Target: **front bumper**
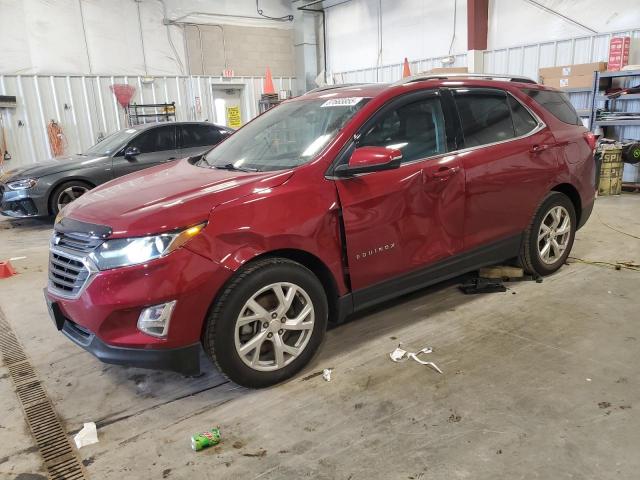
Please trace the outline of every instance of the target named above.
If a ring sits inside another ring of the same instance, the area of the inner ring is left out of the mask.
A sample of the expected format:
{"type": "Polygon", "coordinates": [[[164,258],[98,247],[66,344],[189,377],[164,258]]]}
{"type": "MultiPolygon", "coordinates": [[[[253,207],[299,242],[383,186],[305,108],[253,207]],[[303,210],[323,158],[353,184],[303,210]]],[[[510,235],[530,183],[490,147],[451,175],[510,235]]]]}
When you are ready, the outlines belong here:
{"type": "Polygon", "coordinates": [[[171,349],[145,349],[116,347],[109,345],[102,341],[94,334],[64,316],[56,302],[51,302],[47,299],[50,315],[58,330],[75,343],[105,363],[112,364],[173,371],[190,376],[197,375],[200,371],[200,364],[199,360],[201,347],[199,343],[171,349]]]}
{"type": "Polygon", "coordinates": [[[5,185],[0,185],[0,214],[11,217],[18,218],[45,216],[49,215],[47,200],[46,195],[41,195],[37,190],[37,185],[34,189],[16,190],[9,190],[5,185]]]}
{"type": "Polygon", "coordinates": [[[74,342],[93,354],[104,362],[177,371],[191,375],[198,370],[201,333],[208,310],[218,290],[228,278],[231,272],[215,263],[183,247],[165,257],[140,265],[109,270],[96,273],[77,298],[66,298],[46,289],[45,296],[57,328],[74,342]],[[164,338],[151,337],[138,330],[137,321],[142,309],[164,302],[176,300],[169,327],[168,335],[164,338]]]}

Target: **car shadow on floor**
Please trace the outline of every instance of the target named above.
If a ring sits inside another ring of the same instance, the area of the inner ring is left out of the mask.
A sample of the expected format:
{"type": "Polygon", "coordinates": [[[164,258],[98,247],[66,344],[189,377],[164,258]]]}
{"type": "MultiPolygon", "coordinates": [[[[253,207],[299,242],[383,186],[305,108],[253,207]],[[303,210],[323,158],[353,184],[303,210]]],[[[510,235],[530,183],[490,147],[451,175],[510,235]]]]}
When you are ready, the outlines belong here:
{"type": "Polygon", "coordinates": [[[54,222],[54,217],[19,218],[6,217],[0,216],[0,230],[18,229],[26,231],[30,231],[51,230],[54,222]]]}

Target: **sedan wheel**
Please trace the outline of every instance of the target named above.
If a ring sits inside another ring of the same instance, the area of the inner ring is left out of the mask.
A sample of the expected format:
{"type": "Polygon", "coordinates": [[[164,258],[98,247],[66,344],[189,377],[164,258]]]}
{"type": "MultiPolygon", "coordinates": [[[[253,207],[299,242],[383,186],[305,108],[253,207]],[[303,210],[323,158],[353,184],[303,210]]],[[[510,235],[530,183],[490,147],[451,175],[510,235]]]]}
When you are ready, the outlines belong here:
{"type": "Polygon", "coordinates": [[[62,210],[65,206],[81,196],[89,190],[87,187],[80,185],[72,185],[61,191],[58,196],[56,202],[58,211],[62,210]]]}
{"type": "Polygon", "coordinates": [[[308,294],[302,287],[291,283],[279,282],[267,286],[259,290],[245,303],[236,321],[235,334],[235,346],[238,354],[244,363],[251,368],[260,371],[265,371],[281,369],[296,359],[306,347],[312,334],[315,317],[314,307],[308,294]]]}

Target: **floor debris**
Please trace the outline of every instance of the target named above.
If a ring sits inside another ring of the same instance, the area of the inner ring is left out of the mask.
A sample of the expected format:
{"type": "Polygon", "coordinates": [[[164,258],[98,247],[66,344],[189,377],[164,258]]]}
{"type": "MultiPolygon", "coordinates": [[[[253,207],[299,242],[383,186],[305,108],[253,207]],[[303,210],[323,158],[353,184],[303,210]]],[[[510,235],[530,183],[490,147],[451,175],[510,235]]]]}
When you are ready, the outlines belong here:
{"type": "Polygon", "coordinates": [[[83,428],[74,436],[74,440],[77,447],[79,449],[84,446],[94,444],[99,442],[97,435],[97,431],[96,426],[94,422],[89,422],[84,424],[83,428]]]}
{"type": "Polygon", "coordinates": [[[426,347],[422,349],[417,352],[409,352],[401,348],[402,344],[399,344],[397,348],[392,352],[391,351],[390,356],[391,360],[398,363],[406,361],[412,359],[421,364],[428,366],[432,368],[439,373],[443,375],[443,371],[433,362],[424,361],[418,358],[419,355],[424,354],[432,353],[432,347],[426,347]]]}
{"type": "Polygon", "coordinates": [[[219,428],[212,428],[211,430],[198,434],[191,436],[191,448],[195,451],[200,451],[209,447],[214,446],[220,443],[221,439],[221,434],[219,428]]]}
{"type": "Polygon", "coordinates": [[[459,289],[465,294],[496,293],[497,292],[506,292],[506,288],[503,284],[501,280],[481,278],[473,278],[460,285],[459,289]]]}
{"type": "Polygon", "coordinates": [[[332,369],[330,368],[326,369],[324,369],[322,375],[324,380],[328,382],[331,381],[331,377],[332,369]]]}

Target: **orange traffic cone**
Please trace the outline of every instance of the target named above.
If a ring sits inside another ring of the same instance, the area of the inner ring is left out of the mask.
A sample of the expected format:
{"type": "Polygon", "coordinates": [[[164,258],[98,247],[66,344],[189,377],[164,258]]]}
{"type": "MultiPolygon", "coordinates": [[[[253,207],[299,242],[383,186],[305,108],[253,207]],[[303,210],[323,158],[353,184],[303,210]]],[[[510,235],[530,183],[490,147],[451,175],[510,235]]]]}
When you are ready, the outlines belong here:
{"type": "Polygon", "coordinates": [[[8,278],[16,274],[16,272],[11,263],[8,259],[7,261],[0,261],[0,279],[4,278],[8,278]]]}
{"type": "Polygon", "coordinates": [[[405,56],[404,61],[403,68],[403,72],[402,76],[403,78],[410,77],[411,75],[411,73],[409,63],[407,58],[405,56]]]}
{"type": "Polygon", "coordinates": [[[265,94],[276,94],[271,73],[269,66],[266,69],[263,92],[265,94]]]}

